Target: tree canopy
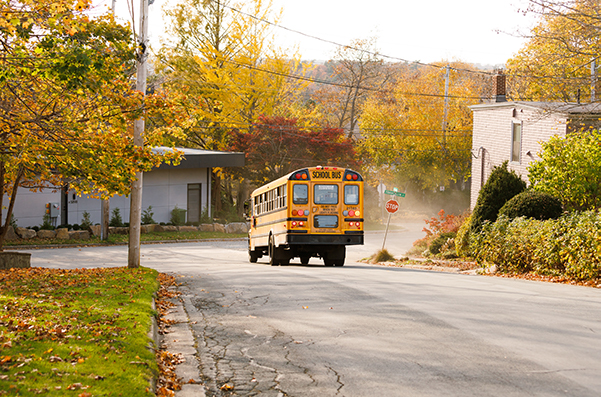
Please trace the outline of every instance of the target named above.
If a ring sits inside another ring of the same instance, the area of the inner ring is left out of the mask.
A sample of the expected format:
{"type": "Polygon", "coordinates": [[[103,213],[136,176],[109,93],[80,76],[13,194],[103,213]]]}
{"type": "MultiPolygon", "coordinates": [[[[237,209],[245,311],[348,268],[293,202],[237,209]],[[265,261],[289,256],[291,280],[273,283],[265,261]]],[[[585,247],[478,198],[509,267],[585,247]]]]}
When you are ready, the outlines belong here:
{"type": "Polygon", "coordinates": [[[246,153],[247,164],[244,176],[257,186],[261,185],[303,167],[321,165],[334,165],[355,168],[360,164],[356,157],[352,141],[345,137],[344,130],[337,128],[331,128],[307,129],[298,125],[296,120],[279,117],[272,117],[260,116],[258,121],[247,131],[232,130],[229,149],[235,151],[241,151],[246,153]]]}
{"type": "Polygon", "coordinates": [[[270,1],[252,0],[241,10],[234,8],[229,0],[214,0],[208,1],[186,0],[164,11],[170,23],[169,31],[174,39],[164,44],[157,59],[157,69],[163,76],[165,85],[175,92],[181,93],[186,99],[186,109],[193,122],[187,137],[187,144],[204,149],[223,149],[227,147],[227,129],[232,128],[244,128],[258,120],[259,115],[284,115],[290,103],[294,103],[300,87],[306,84],[301,81],[288,78],[290,74],[301,73],[298,59],[275,47],[269,25],[261,23],[259,19],[269,19],[273,14],[270,1]]]}
{"type": "Polygon", "coordinates": [[[487,82],[480,74],[468,72],[474,67],[460,63],[450,63],[448,70],[448,94],[445,100],[446,68],[444,63],[438,63],[431,67],[406,65],[401,73],[396,73],[392,91],[375,93],[367,100],[360,123],[364,139],[360,143],[360,152],[371,161],[371,165],[377,169],[386,169],[401,183],[414,183],[422,189],[430,189],[455,183],[464,184],[470,175],[471,156],[470,152],[471,144],[472,115],[469,106],[477,103],[487,82]]]}
{"type": "Polygon", "coordinates": [[[597,0],[571,0],[567,1],[531,0],[530,11],[540,15],[540,21],[532,30],[528,36],[529,40],[521,50],[507,62],[507,72],[510,77],[508,81],[511,97],[516,100],[555,101],[577,102],[580,95],[583,100],[591,97],[591,64],[600,65],[598,58],[601,51],[601,35],[599,35],[601,6],[597,0]]]}
{"type": "Polygon", "coordinates": [[[105,197],[115,194],[127,194],[136,172],[149,170],[164,160],[177,160],[178,154],[173,152],[155,154],[151,147],[163,144],[163,134],[178,132],[177,124],[181,116],[173,105],[163,96],[157,94],[144,99],[142,93],[133,90],[130,79],[135,53],[131,30],[116,23],[111,15],[107,14],[92,18],[87,15],[91,3],[87,0],[75,2],[63,0],[0,0],[0,14],[8,17],[0,19],[0,141],[0,202],[5,220],[0,232],[0,249],[8,226],[19,186],[35,189],[68,185],[79,193],[105,197]],[[143,114],[168,120],[163,126],[145,134],[146,148],[135,147],[132,140],[131,121],[143,114]],[[10,200],[4,205],[5,194],[10,200]]]}
{"type": "Polygon", "coordinates": [[[585,210],[601,208],[601,132],[594,131],[571,134],[564,138],[556,136],[551,138],[548,142],[543,143],[539,161],[534,162],[528,167],[529,179],[533,189],[548,193],[559,198],[566,210],[585,210]]]}

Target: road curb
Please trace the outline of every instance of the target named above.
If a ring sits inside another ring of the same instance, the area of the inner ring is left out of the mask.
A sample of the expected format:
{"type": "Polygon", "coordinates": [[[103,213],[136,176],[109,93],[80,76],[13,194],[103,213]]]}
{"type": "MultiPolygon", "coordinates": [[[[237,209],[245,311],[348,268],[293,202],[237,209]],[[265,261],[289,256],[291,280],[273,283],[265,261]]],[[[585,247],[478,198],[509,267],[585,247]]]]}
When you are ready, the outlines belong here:
{"type": "Polygon", "coordinates": [[[182,380],[182,389],[175,392],[175,395],[179,397],[206,397],[205,389],[200,376],[200,363],[195,345],[196,344],[187,312],[185,311],[181,296],[170,300],[174,305],[165,316],[166,321],[173,322],[169,327],[165,334],[160,336],[160,346],[170,353],[177,354],[183,359],[182,363],[176,365],[175,370],[176,376],[182,380]]]}

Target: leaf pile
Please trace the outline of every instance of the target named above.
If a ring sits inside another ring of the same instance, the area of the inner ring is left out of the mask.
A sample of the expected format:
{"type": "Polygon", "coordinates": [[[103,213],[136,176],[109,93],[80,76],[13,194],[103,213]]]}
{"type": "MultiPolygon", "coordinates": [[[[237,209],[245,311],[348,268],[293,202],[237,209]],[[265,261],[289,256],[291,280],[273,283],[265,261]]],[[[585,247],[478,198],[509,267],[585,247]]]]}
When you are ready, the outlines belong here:
{"type": "Polygon", "coordinates": [[[135,269],[119,268],[62,270],[58,269],[29,268],[0,271],[0,395],[90,396],[97,395],[152,396],[150,381],[158,370],[153,352],[148,348],[150,340],[148,333],[152,314],[152,294],[158,289],[156,271],[144,268],[135,269]]]}
{"type": "MultiPolygon", "coordinates": [[[[181,355],[168,352],[163,344],[156,353],[156,359],[159,369],[159,374],[157,382],[157,391],[156,393],[158,397],[170,397],[175,395],[175,391],[181,390],[182,379],[177,377],[176,372],[176,365],[183,362],[181,355]]],[[[177,297],[181,294],[173,288],[176,284],[175,277],[162,273],[160,273],[158,278],[160,285],[155,302],[158,314],[157,319],[160,334],[163,335],[169,333],[168,328],[175,322],[166,318],[169,309],[175,305],[170,300],[177,297]]]]}

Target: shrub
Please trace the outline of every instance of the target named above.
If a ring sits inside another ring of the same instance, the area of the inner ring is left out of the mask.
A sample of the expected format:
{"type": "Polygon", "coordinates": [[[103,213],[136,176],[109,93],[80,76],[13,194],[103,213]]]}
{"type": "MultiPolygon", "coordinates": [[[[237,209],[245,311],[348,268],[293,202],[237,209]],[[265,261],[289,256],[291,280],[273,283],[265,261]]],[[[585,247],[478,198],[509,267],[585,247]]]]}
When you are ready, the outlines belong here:
{"type": "Polygon", "coordinates": [[[111,214],[111,217],[109,222],[109,226],[114,227],[123,227],[123,221],[120,213],[120,209],[118,208],[114,208],[111,214]]]}
{"type": "Polygon", "coordinates": [[[531,190],[527,190],[511,198],[499,211],[499,216],[503,215],[511,218],[524,217],[542,220],[558,218],[562,213],[562,206],[560,200],[547,193],[531,190]]]}
{"type": "Polygon", "coordinates": [[[472,256],[472,252],[470,249],[470,235],[471,215],[466,217],[457,232],[457,236],[455,237],[455,241],[456,253],[460,256],[465,257],[472,256]]]}
{"type": "Polygon", "coordinates": [[[43,223],[39,228],[39,229],[44,230],[54,230],[54,227],[52,223],[52,220],[49,214],[44,214],[43,219],[43,223]]]}
{"type": "Polygon", "coordinates": [[[601,147],[598,143],[601,139],[601,130],[592,130],[569,134],[565,137],[554,136],[542,144],[539,161],[531,162],[527,169],[530,182],[534,189],[552,194],[560,199],[565,209],[569,211],[582,211],[601,207],[601,191],[598,187],[601,183],[601,147]]]}
{"type": "Polygon", "coordinates": [[[480,191],[478,198],[471,217],[471,232],[476,233],[480,231],[482,224],[486,221],[494,222],[497,218],[499,211],[508,200],[526,189],[526,182],[521,179],[515,172],[507,169],[508,162],[506,161],[499,166],[494,167],[490,176],[480,191]]]}
{"type": "Polygon", "coordinates": [[[82,214],[82,216],[83,218],[81,223],[80,226],[83,230],[88,230],[92,225],[92,223],[90,219],[90,214],[86,211],[85,210],[82,214]]]}
{"type": "Polygon", "coordinates": [[[17,222],[18,220],[19,219],[15,218],[14,214],[11,214],[10,222],[8,223],[14,228],[12,229],[16,229],[18,226],[17,222]]]}
{"type": "Polygon", "coordinates": [[[513,219],[501,215],[495,223],[485,222],[480,233],[472,236],[472,251],[476,253],[476,261],[483,265],[496,265],[498,271],[512,273],[532,272],[537,274],[566,277],[571,279],[588,281],[601,278],[601,230],[598,226],[601,221],[601,215],[595,211],[588,211],[581,213],[566,214],[557,219],[539,220],[521,217],[513,219]]]}
{"type": "Polygon", "coordinates": [[[154,213],[152,210],[152,206],[149,206],[147,209],[142,212],[142,216],[141,220],[142,224],[146,225],[150,224],[154,224],[156,223],[154,219],[153,220],[154,213]]]}
{"type": "Polygon", "coordinates": [[[170,222],[171,224],[176,226],[180,226],[185,224],[186,212],[186,210],[180,208],[176,205],[172,210],[171,213],[170,222]]]}
{"type": "Polygon", "coordinates": [[[390,262],[394,261],[394,257],[385,249],[380,249],[373,257],[373,261],[376,262],[390,262]]]}
{"type": "Polygon", "coordinates": [[[449,239],[454,239],[456,236],[456,232],[446,232],[438,235],[430,244],[428,250],[429,248],[430,253],[435,254],[439,254],[441,251],[441,247],[443,247],[443,245],[447,244],[449,239]]]}

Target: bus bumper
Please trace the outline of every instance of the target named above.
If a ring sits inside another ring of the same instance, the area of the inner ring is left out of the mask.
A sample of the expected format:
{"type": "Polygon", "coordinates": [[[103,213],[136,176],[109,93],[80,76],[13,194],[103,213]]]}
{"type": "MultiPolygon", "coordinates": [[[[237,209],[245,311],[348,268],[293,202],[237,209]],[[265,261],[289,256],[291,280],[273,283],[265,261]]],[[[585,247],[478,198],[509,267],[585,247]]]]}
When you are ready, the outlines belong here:
{"type": "Polygon", "coordinates": [[[287,236],[287,241],[289,245],[362,245],[364,242],[364,236],[362,232],[358,233],[356,232],[352,234],[337,235],[317,234],[306,235],[298,234],[291,234],[287,236]]]}

